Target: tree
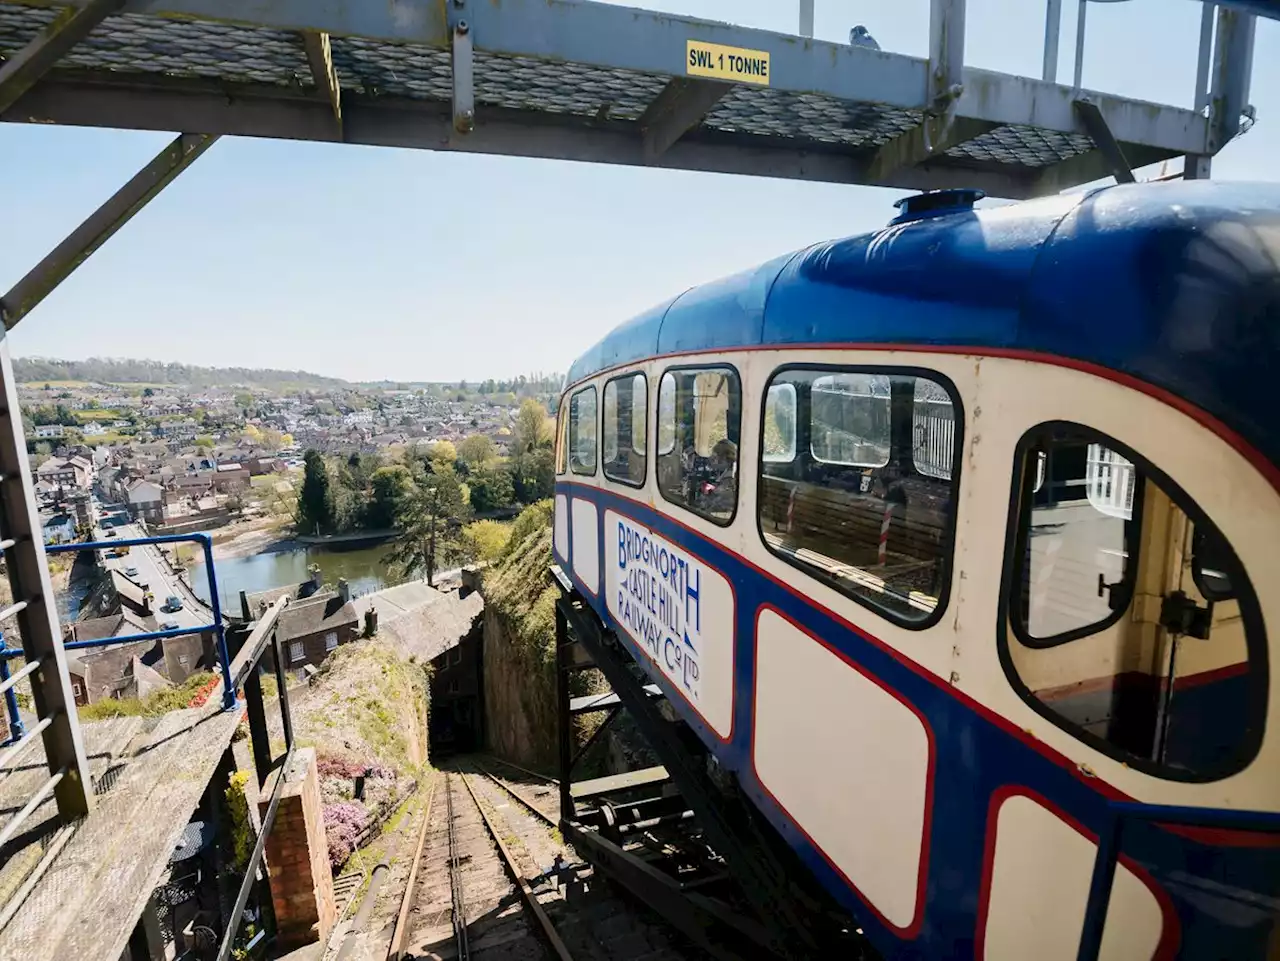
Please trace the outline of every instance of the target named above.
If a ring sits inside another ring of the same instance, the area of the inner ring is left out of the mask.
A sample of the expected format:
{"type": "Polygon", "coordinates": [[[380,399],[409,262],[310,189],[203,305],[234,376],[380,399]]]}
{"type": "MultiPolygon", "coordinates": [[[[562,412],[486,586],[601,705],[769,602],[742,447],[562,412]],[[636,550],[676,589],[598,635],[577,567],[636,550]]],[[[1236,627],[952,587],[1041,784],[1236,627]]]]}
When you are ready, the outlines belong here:
{"type": "Polygon", "coordinates": [[[550,442],[553,434],[547,427],[548,414],[546,408],[536,400],[529,398],[522,402],[517,415],[514,431],[516,456],[518,458],[550,442]]]}
{"type": "Polygon", "coordinates": [[[149,398],[154,397],[155,393],[153,388],[148,387],[143,389],[142,394],[143,398],[149,398]]]}
{"type": "Polygon", "coordinates": [[[497,449],[492,439],[487,436],[479,434],[473,434],[463,439],[457,446],[457,455],[466,465],[474,470],[483,466],[497,457],[497,449]]]}
{"type": "Polygon", "coordinates": [[[490,563],[499,559],[505,551],[510,531],[510,526],[491,520],[481,520],[467,525],[463,529],[462,536],[467,551],[474,559],[490,563]]]}
{"type": "Polygon", "coordinates": [[[371,476],[371,495],[365,518],[365,526],[370,529],[383,530],[395,527],[414,489],[413,479],[409,469],[402,465],[379,467],[371,476]]]}
{"type": "Polygon", "coordinates": [[[493,464],[480,469],[469,477],[470,501],[472,508],[479,513],[486,513],[510,506],[515,500],[514,482],[510,470],[503,464],[493,464]]]}
{"type": "Polygon", "coordinates": [[[427,452],[431,462],[452,465],[458,458],[457,449],[453,443],[447,440],[441,440],[430,445],[427,452]]]}
{"type": "Polygon", "coordinates": [[[531,503],[550,497],[554,494],[555,475],[554,470],[554,451],[544,446],[536,449],[522,458],[515,480],[515,496],[521,503],[531,503]]]}
{"type": "Polygon", "coordinates": [[[435,460],[430,469],[416,476],[414,489],[404,506],[400,521],[404,532],[385,559],[408,576],[420,571],[425,573],[428,583],[432,584],[437,566],[462,559],[466,548],[460,532],[470,515],[466,489],[451,466],[435,460]]]}
{"type": "Polygon", "coordinates": [[[244,437],[255,445],[260,445],[263,440],[263,435],[261,430],[256,426],[252,424],[247,424],[243,430],[244,437]]]}
{"type": "Polygon", "coordinates": [[[283,433],[280,438],[280,444],[282,448],[289,448],[294,446],[294,437],[289,433],[283,433]]]}
{"type": "Polygon", "coordinates": [[[320,453],[314,450],[307,450],[304,456],[304,479],[299,493],[296,514],[296,522],[299,530],[307,533],[318,532],[324,529],[333,530],[333,505],[327,467],[320,453]]]}

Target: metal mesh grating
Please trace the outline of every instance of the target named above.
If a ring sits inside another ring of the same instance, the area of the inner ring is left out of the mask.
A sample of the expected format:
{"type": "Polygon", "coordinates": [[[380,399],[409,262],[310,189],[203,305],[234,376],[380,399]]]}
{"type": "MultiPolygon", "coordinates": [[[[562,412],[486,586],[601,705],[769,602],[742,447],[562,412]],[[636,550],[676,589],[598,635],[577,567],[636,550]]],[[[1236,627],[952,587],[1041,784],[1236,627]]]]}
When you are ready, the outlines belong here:
{"type": "Polygon", "coordinates": [[[916,111],[892,109],[873,104],[847,102],[821,95],[801,94],[758,88],[738,87],[723,98],[705,119],[705,125],[713,129],[760,136],[782,137],[858,147],[879,145],[918,124],[922,116],[916,111]]]}
{"type": "Polygon", "coordinates": [[[1094,149],[1093,141],[1086,135],[1048,131],[1020,125],[1010,125],[997,128],[946,151],[946,157],[1037,168],[1047,166],[1094,149]]]}
{"type": "MultiPolygon", "coordinates": [[[[204,22],[191,22],[128,14],[110,17],[61,60],[61,66],[98,70],[138,72],[283,85],[311,84],[310,74],[300,37],[293,33],[204,22]]],[[[55,17],[55,9],[0,7],[0,54],[21,48],[55,17]]]]}

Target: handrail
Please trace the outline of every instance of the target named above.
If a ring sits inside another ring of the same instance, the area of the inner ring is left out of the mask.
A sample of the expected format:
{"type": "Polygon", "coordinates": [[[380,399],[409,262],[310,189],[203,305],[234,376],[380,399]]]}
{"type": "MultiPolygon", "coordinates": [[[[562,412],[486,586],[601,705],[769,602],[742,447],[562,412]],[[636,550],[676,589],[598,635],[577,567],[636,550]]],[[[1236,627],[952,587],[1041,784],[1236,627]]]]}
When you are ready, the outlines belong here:
{"type": "Polygon", "coordinates": [[[44,782],[40,789],[35,792],[24,807],[7,822],[5,826],[0,832],[0,850],[8,842],[26,820],[53,791],[59,782],[66,776],[68,769],[65,765],[44,782]]]}
{"type": "Polygon", "coordinates": [[[236,708],[236,690],[231,673],[230,655],[228,650],[212,551],[212,538],[207,533],[197,532],[192,534],[159,535],[148,537],[55,545],[46,547],[46,553],[65,553],[92,550],[115,550],[121,547],[145,546],[172,543],[197,543],[202,547],[209,584],[213,624],[200,627],[142,633],[120,637],[65,643],[64,649],[110,646],[152,639],[158,640],[213,630],[217,637],[218,656],[222,670],[224,711],[236,708]]]}
{"type": "Polygon", "coordinates": [[[1077,961],[1098,961],[1116,869],[1120,854],[1123,828],[1128,819],[1187,827],[1215,828],[1262,833],[1280,833],[1280,813],[1113,801],[1108,804],[1103,827],[1100,832],[1077,957],[1077,961]]]}

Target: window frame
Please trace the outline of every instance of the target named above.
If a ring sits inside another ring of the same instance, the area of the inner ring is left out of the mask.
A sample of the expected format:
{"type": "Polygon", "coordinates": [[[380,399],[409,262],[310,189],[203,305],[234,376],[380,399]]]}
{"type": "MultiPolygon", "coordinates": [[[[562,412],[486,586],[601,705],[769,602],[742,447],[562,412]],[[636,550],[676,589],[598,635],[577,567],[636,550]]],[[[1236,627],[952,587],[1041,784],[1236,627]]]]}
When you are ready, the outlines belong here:
{"type": "Polygon", "coordinates": [[[799,454],[798,439],[799,428],[798,419],[799,414],[798,399],[798,394],[793,383],[787,383],[766,387],[760,427],[761,437],[761,463],[784,464],[794,463],[799,454]],[[765,427],[765,418],[767,414],[769,403],[769,395],[775,386],[790,389],[792,408],[796,421],[793,425],[793,429],[788,456],[770,455],[765,455],[763,442],[765,427]]]}
{"type": "Polygon", "coordinates": [[[306,652],[304,640],[295,640],[290,642],[290,664],[296,664],[302,661],[306,660],[306,652]]]}
{"type": "MultiPolygon", "coordinates": [[[[937,624],[945,615],[949,604],[955,570],[957,524],[960,502],[965,431],[965,409],[962,396],[951,377],[939,371],[914,365],[895,366],[885,365],[788,362],[773,369],[766,378],[759,409],[760,423],[762,427],[769,388],[779,375],[792,371],[824,373],[865,373],[926,378],[944,389],[952,401],[956,427],[953,449],[952,478],[944,479],[951,489],[952,507],[944,532],[946,566],[935,608],[927,617],[919,620],[906,620],[890,609],[875,603],[869,596],[848,592],[816,575],[814,571],[772,549],[764,535],[760,508],[766,462],[763,458],[763,430],[759,430],[756,482],[755,528],[760,542],[768,554],[800,572],[815,583],[820,584],[898,627],[915,631],[927,630],[937,624]]],[[[799,436],[800,431],[799,410],[797,406],[797,457],[800,451],[799,436]]],[[[935,481],[944,480],[917,471],[921,477],[935,481]]],[[[837,465],[857,469],[859,465],[837,465]]],[[[892,428],[890,442],[892,455],[892,428]]]]}
{"type": "MultiPolygon", "coordinates": [[[[833,459],[820,456],[814,448],[812,426],[813,428],[812,411],[813,402],[811,395],[809,403],[810,412],[808,454],[816,463],[838,467],[852,467],[867,470],[878,470],[888,465],[889,459],[882,463],[874,464],[833,459]]],[[[884,397],[888,405],[890,418],[892,417],[892,395],[884,397]]],[[[890,460],[892,456],[892,430],[890,430],[889,444],[890,460]]],[[[838,373],[863,373],[863,371],[850,371],[842,370],[838,373]]],[[[830,376],[834,377],[834,372],[822,376],[830,376]]],[[[811,383],[810,389],[812,395],[813,388],[811,383]]],[[[799,426],[797,422],[797,436],[799,426]]]]}
{"type": "Polygon", "coordinates": [[[1095,428],[1065,420],[1048,420],[1025,429],[1015,449],[998,600],[996,635],[998,657],[1006,678],[1015,694],[1041,717],[1083,745],[1133,769],[1161,780],[1185,783],[1212,783],[1238,774],[1255,762],[1265,737],[1270,683],[1265,625],[1255,589],[1233,547],[1204,511],[1171,477],[1130,446],[1095,428]],[[1234,752],[1223,757],[1217,766],[1199,771],[1179,770],[1127,752],[1064,717],[1037,698],[1021,679],[1010,653],[1010,602],[1016,583],[1013,574],[1019,540],[1017,533],[1022,492],[1021,465],[1029,448],[1028,437],[1056,425],[1087,432],[1129,460],[1150,481],[1154,482],[1189,519],[1193,526],[1213,531],[1228,545],[1230,555],[1224,565],[1237,588],[1235,596],[1243,625],[1247,661],[1251,682],[1248,721],[1234,752]]]}
{"type": "MultiPolygon", "coordinates": [[[[1137,573],[1137,551],[1130,550],[1130,556],[1126,559],[1124,580],[1119,585],[1126,596],[1124,605],[1112,610],[1105,619],[1045,638],[1039,638],[1029,633],[1028,626],[1012,617],[1013,609],[1008,607],[1009,622],[1015,637],[1023,646],[1035,650],[1045,650],[1078,640],[1109,629],[1122,619],[1133,603],[1137,573]]],[[[1036,425],[1024,432],[1015,448],[1015,504],[1019,499],[1017,494],[1027,481],[1017,473],[1017,466],[1035,446],[1030,440],[1033,434],[1042,436],[1045,430],[1070,429],[1084,444],[1101,444],[1129,460],[1145,481],[1149,477],[1146,467],[1129,456],[1129,452],[1118,445],[1118,441],[1092,428],[1066,421],[1048,421],[1036,425]]],[[[1013,533],[1014,539],[1007,549],[1015,566],[1011,572],[1012,584],[1020,584],[1027,558],[1017,548],[1023,541],[1030,518],[1030,510],[1023,517],[1019,513],[1013,533]]],[[[1145,484],[1135,488],[1132,516],[1126,523],[1136,530],[1139,550],[1144,512],[1145,484]]],[[[1051,482],[1045,456],[1045,473],[1042,486],[1051,482]]],[[[1130,528],[1126,525],[1126,549],[1130,548],[1127,532],[1130,528]]],[[[1100,514],[1106,513],[1095,507],[1100,514]]]]}
{"type": "MultiPolygon", "coordinates": [[[[646,370],[636,369],[610,377],[605,381],[601,393],[600,411],[601,415],[601,438],[603,442],[604,424],[603,420],[605,406],[603,399],[611,384],[639,377],[643,379],[645,386],[645,401],[643,406],[644,426],[644,450],[638,450],[634,447],[635,433],[633,422],[631,436],[627,441],[627,449],[644,457],[644,469],[639,482],[609,472],[607,465],[608,461],[601,457],[600,461],[601,471],[606,480],[619,483],[638,489],[645,487],[648,479],[649,456],[648,449],[649,425],[649,380],[646,370]]],[[[622,437],[617,440],[619,452],[623,449],[622,437]]],[[[635,413],[634,396],[631,402],[632,418],[635,413]]],[[[603,446],[601,442],[601,454],[603,446]]]]}
{"type": "Polygon", "coordinates": [[[327,631],[324,637],[326,653],[336,650],[340,643],[340,640],[337,631],[327,631]],[[331,637],[333,642],[331,646],[330,642],[331,637]]]}
{"type": "Polygon", "coordinates": [[[560,477],[567,475],[569,471],[568,440],[568,392],[561,397],[557,411],[555,476],[560,477]]]}
{"type": "MultiPolygon", "coordinates": [[[[654,463],[655,483],[663,500],[713,525],[724,528],[730,527],[736,519],[741,504],[742,470],[741,445],[745,406],[743,402],[744,395],[742,375],[737,367],[727,362],[718,361],[704,364],[694,363],[666,366],[659,377],[659,391],[655,393],[655,405],[659,403],[661,381],[669,374],[684,371],[726,371],[732,374],[736,381],[739,396],[738,455],[733,508],[727,519],[721,520],[696,510],[686,503],[669,498],[658,477],[658,457],[674,455],[676,448],[676,436],[674,432],[671,448],[664,454],[655,454],[654,463]]],[[[654,425],[655,447],[656,451],[659,410],[655,407],[654,425]]],[[[676,399],[678,404],[679,396],[677,384],[676,399]]]]}
{"type": "Polygon", "coordinates": [[[600,436],[600,394],[595,383],[591,383],[569,393],[566,413],[567,433],[568,440],[566,454],[569,472],[577,476],[594,477],[599,473],[601,461],[600,436]],[[577,470],[573,450],[575,445],[573,407],[574,399],[588,392],[592,394],[595,407],[595,413],[593,419],[594,461],[591,471],[577,470]]]}

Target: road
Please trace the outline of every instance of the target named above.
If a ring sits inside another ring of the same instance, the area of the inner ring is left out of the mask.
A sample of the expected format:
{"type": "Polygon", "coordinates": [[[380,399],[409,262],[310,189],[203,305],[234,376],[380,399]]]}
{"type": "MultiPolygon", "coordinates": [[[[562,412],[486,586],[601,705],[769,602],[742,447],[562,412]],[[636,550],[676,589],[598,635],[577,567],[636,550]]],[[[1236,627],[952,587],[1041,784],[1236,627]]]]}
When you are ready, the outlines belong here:
{"type": "MultiPolygon", "coordinates": [[[[141,584],[146,584],[155,597],[157,624],[176,622],[179,627],[194,627],[213,623],[211,614],[171,570],[155,545],[132,546],[128,555],[114,558],[105,556],[104,562],[108,569],[124,571],[135,567],[138,573],[130,578],[141,584]],[[159,609],[171,594],[182,598],[183,608],[177,611],[164,611],[159,609]]],[[[130,523],[108,528],[115,533],[115,538],[108,538],[104,529],[98,536],[99,541],[122,540],[146,537],[145,533],[135,524],[130,523]]]]}

